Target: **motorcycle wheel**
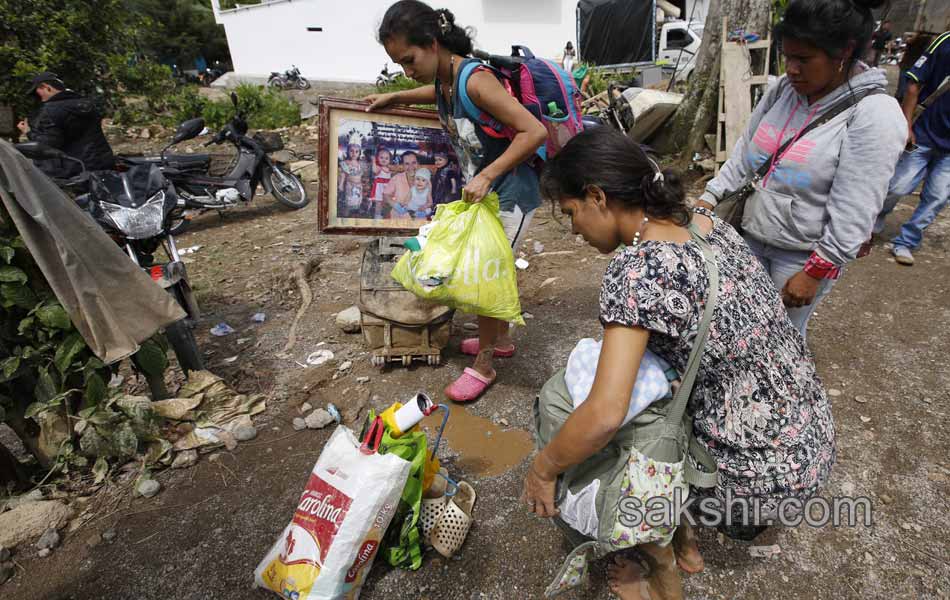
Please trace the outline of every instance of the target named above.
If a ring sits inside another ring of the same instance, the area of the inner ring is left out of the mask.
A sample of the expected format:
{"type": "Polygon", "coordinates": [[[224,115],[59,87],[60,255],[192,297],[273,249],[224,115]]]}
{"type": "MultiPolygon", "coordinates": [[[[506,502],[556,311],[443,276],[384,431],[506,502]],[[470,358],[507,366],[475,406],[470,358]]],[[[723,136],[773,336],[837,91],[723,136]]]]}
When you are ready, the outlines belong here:
{"type": "Polygon", "coordinates": [[[268,83],[268,87],[279,90],[283,89],[283,84],[277,77],[269,79],[268,83]]]}
{"type": "Polygon", "coordinates": [[[181,368],[186,374],[192,371],[199,371],[204,369],[204,363],[192,329],[187,319],[183,319],[166,327],[165,335],[177,358],[181,368]]]}
{"type": "Polygon", "coordinates": [[[387,81],[381,77],[379,77],[376,82],[376,87],[381,90],[382,89],[386,87],[387,83],[387,81]]]}
{"type": "MultiPolygon", "coordinates": [[[[192,371],[200,371],[205,369],[202,355],[195,339],[193,329],[194,325],[191,318],[187,317],[169,325],[165,329],[165,336],[177,358],[180,368],[187,374],[192,371]]],[[[181,282],[171,287],[168,291],[180,306],[187,311],[187,306],[181,282]]]]}
{"type": "Polygon", "coordinates": [[[306,78],[300,77],[297,81],[297,88],[303,90],[309,89],[311,86],[310,82],[306,78]]]}
{"type": "Polygon", "coordinates": [[[294,209],[300,209],[304,207],[310,202],[304,186],[298,177],[290,172],[284,166],[274,165],[270,170],[268,175],[272,189],[272,195],[283,204],[294,209]]]}

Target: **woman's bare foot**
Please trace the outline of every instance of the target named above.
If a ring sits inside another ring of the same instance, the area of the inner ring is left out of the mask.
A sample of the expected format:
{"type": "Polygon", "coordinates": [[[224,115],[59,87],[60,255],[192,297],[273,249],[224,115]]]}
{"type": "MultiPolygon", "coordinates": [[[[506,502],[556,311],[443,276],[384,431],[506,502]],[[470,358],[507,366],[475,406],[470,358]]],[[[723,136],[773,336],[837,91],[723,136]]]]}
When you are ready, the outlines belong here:
{"type": "Polygon", "coordinates": [[[644,576],[641,567],[636,563],[617,554],[614,558],[614,563],[609,565],[607,569],[608,575],[608,584],[611,592],[622,600],[657,600],[657,597],[651,596],[651,590],[648,581],[644,576]]]}
{"type": "Polygon", "coordinates": [[[696,574],[704,571],[704,560],[699,550],[695,534],[691,527],[683,521],[680,526],[675,531],[672,543],[676,557],[676,562],[683,571],[690,574],[696,574]]]}

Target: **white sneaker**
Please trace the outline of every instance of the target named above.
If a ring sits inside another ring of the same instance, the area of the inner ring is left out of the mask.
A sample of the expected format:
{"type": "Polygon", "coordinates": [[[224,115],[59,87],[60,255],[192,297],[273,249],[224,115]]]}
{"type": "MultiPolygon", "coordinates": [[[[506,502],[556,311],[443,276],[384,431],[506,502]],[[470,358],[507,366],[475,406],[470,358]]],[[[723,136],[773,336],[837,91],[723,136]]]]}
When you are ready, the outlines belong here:
{"type": "Polygon", "coordinates": [[[910,266],[914,265],[915,260],[909,248],[895,245],[891,251],[895,258],[895,261],[899,264],[910,266]]]}

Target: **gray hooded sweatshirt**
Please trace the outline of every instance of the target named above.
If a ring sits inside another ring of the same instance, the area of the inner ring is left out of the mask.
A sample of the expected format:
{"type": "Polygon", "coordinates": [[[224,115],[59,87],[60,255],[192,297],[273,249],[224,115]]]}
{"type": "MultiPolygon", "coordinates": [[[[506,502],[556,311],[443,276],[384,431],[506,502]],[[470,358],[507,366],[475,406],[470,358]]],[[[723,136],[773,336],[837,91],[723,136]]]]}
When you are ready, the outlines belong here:
{"type": "MultiPolygon", "coordinates": [[[[870,237],[874,221],[882,207],[891,177],[906,142],[907,123],[895,99],[885,94],[876,94],[865,98],[830,121],[812,130],[792,144],[772,171],[763,180],[746,204],[742,225],[746,235],[762,243],[788,250],[814,251],[839,267],[855,258],[862,244],[870,237]]],[[[884,71],[859,64],[857,73],[846,83],[813,104],[795,91],[784,75],[770,88],[751,115],[747,129],[716,177],[709,182],[701,199],[713,205],[725,195],[740,188],[780,146],[850,93],[877,88],[884,90],[887,83],[884,71]]]]}

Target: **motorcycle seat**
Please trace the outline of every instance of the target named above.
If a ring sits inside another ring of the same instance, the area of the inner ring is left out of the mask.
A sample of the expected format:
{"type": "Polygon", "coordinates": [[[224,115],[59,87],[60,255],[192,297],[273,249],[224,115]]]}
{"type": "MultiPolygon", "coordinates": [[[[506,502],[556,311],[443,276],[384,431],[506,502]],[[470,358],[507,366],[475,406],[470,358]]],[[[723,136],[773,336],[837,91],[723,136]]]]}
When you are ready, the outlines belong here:
{"type": "MultiPolygon", "coordinates": [[[[166,154],[165,159],[165,166],[183,171],[198,170],[206,170],[210,165],[212,157],[208,154],[166,154]]],[[[161,158],[157,156],[141,156],[137,157],[122,157],[123,161],[131,165],[148,164],[161,165],[161,158]]]]}

